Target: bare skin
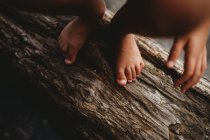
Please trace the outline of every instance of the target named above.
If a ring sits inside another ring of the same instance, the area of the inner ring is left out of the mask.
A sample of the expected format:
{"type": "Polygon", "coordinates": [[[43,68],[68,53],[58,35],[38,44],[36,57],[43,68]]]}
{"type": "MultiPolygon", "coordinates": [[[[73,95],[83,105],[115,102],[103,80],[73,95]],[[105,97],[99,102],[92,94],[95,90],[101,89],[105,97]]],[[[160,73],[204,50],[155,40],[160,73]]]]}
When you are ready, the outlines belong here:
{"type": "Polygon", "coordinates": [[[73,64],[75,61],[78,53],[81,47],[82,47],[86,40],[89,35],[90,32],[92,31],[93,25],[87,21],[86,21],[79,17],[76,17],[74,20],[67,24],[63,30],[62,31],[60,35],[58,40],[60,49],[66,54],[65,64],[73,64]]]}
{"type": "Polygon", "coordinates": [[[117,48],[117,53],[116,58],[117,56],[116,67],[116,74],[117,76],[116,81],[119,85],[124,86],[128,83],[132,83],[131,82],[136,80],[136,77],[140,76],[140,74],[144,66],[144,62],[143,61],[139,50],[135,41],[134,36],[133,34],[127,34],[121,38],[117,48]]]}
{"type": "MultiPolygon", "coordinates": [[[[144,65],[140,52],[136,44],[134,37],[134,35],[130,34],[126,34],[122,36],[122,37],[119,41],[117,48],[116,54],[117,58],[116,65],[116,81],[119,85],[124,86],[128,83],[130,83],[135,80],[137,76],[139,76],[144,65]]],[[[78,17],[75,19],[67,25],[66,26],[61,33],[59,39],[59,46],[61,49],[66,55],[65,63],[68,64],[73,64],[75,61],[78,53],[81,48],[86,40],[90,32],[92,31],[93,25],[82,19],[78,17]]]]}
{"type": "Polygon", "coordinates": [[[182,86],[182,92],[184,93],[190,88],[196,85],[197,84],[204,73],[207,67],[207,51],[206,44],[208,37],[210,27],[210,23],[209,18],[198,25],[187,33],[181,36],[176,37],[167,62],[166,65],[170,68],[174,67],[174,66],[176,62],[180,56],[182,51],[184,50],[185,52],[185,57],[184,72],[182,76],[178,79],[175,81],[175,85],[178,86],[182,86]]]}
{"type": "Polygon", "coordinates": [[[113,21],[115,28],[119,28],[118,31],[124,30],[126,32],[145,35],[145,36],[160,37],[170,37],[172,36],[176,38],[172,47],[168,60],[166,64],[168,68],[173,68],[182,51],[185,50],[185,56],[184,73],[176,80],[174,82],[176,86],[181,86],[182,92],[185,93],[189,88],[193,87],[197,83],[204,73],[206,69],[207,65],[207,61],[206,44],[210,27],[210,23],[209,6],[210,1],[200,0],[196,0],[192,1],[188,0],[184,0],[184,2],[174,0],[170,1],[164,0],[154,1],[150,0],[146,1],[139,1],[131,0],[117,13],[113,21]],[[139,8],[139,5],[144,5],[143,7],[139,8]]]}
{"type": "MultiPolygon", "coordinates": [[[[24,0],[19,0],[15,1],[9,0],[9,3],[14,4],[18,6],[27,10],[36,11],[47,13],[68,14],[73,14],[79,16],[67,25],[66,26],[61,33],[58,40],[60,49],[66,54],[65,64],[73,64],[75,61],[78,53],[81,48],[85,42],[87,38],[90,33],[95,27],[97,23],[102,17],[105,11],[105,6],[103,0],[63,0],[58,0],[52,1],[48,0],[42,1],[44,0],[34,0],[30,1],[24,0]],[[84,19],[90,19],[89,21],[84,19]]],[[[116,79],[117,83],[124,86],[128,81],[130,82],[137,77],[140,73],[142,67],[136,65],[143,63],[140,53],[134,39],[134,35],[126,35],[129,33],[125,33],[127,34],[122,35],[117,47],[118,49],[116,56],[118,56],[117,60],[116,69],[117,74],[116,79]],[[130,66],[136,66],[137,69],[132,68],[130,71],[130,66]],[[123,79],[127,82],[119,81],[123,79]],[[123,73],[122,71],[123,68],[123,73]]]]}

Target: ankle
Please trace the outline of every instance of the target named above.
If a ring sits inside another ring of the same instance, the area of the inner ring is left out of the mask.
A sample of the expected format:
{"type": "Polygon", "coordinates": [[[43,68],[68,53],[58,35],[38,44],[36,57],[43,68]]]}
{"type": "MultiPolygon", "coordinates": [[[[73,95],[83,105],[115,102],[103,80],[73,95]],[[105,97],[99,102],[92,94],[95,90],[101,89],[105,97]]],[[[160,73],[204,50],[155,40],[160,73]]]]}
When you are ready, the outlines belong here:
{"type": "Polygon", "coordinates": [[[106,6],[104,0],[93,0],[92,4],[89,6],[90,12],[91,10],[90,14],[89,19],[90,17],[93,21],[97,22],[100,22],[102,19],[104,15],[106,10],[106,6]]]}

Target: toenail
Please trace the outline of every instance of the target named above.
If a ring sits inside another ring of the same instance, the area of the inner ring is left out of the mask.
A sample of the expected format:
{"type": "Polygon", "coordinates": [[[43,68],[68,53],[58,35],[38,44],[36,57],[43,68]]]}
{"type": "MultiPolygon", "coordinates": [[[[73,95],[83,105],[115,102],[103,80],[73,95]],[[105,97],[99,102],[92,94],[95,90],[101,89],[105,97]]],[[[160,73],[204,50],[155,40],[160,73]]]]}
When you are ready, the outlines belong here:
{"type": "Polygon", "coordinates": [[[133,82],[131,81],[133,80],[128,80],[129,83],[133,82]]]}
{"type": "Polygon", "coordinates": [[[167,62],[168,69],[169,68],[173,68],[174,64],[174,62],[172,61],[171,61],[167,62]]]}
{"type": "Polygon", "coordinates": [[[72,64],[72,61],[71,61],[67,59],[65,59],[65,63],[68,64],[72,64]]]}
{"type": "Polygon", "coordinates": [[[117,80],[120,85],[126,85],[127,83],[127,81],[125,80],[117,80]]]}

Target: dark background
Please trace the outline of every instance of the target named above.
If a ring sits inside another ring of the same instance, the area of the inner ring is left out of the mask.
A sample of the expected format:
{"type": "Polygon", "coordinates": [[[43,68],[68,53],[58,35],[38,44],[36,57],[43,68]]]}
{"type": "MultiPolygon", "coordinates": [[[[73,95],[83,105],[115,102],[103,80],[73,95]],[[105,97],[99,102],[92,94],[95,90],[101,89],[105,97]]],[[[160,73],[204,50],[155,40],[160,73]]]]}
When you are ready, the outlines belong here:
{"type": "Polygon", "coordinates": [[[16,70],[10,61],[8,53],[4,50],[0,48],[0,58],[6,58],[4,59],[0,59],[0,140],[61,140],[80,139],[82,138],[77,131],[74,129],[76,124],[74,120],[72,119],[70,114],[68,114],[63,110],[56,105],[47,95],[33,85],[30,81],[30,79],[28,79],[20,72],[16,70]]]}

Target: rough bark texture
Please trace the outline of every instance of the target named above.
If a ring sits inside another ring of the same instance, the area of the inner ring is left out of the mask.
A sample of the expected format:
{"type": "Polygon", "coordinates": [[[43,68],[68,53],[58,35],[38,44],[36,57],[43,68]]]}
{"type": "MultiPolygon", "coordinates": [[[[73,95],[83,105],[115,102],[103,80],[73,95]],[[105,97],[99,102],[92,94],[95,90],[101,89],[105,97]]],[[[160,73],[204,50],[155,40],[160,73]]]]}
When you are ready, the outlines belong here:
{"type": "MultiPolygon", "coordinates": [[[[114,82],[113,63],[113,49],[110,42],[107,38],[112,38],[107,32],[105,27],[100,27],[89,39],[80,53],[77,62],[70,66],[63,63],[64,58],[57,47],[57,43],[56,39],[64,25],[74,17],[60,16],[50,16],[38,14],[34,14],[6,7],[6,6],[0,3],[0,46],[9,51],[12,60],[15,66],[29,77],[34,83],[40,87],[62,107],[73,115],[80,124],[78,118],[83,118],[82,125],[78,126],[79,130],[86,138],[93,139],[149,139],[153,140],[168,139],[174,140],[175,139],[199,139],[210,139],[210,81],[206,79],[202,79],[200,83],[195,88],[188,91],[187,94],[181,94],[180,90],[174,87],[172,81],[179,76],[182,71],[180,62],[175,69],[169,70],[163,65],[167,55],[162,47],[149,38],[141,37],[137,37],[137,43],[142,53],[146,66],[141,75],[137,81],[124,87],[120,87],[114,82]]],[[[102,24],[108,24],[111,17],[110,12],[107,12],[102,24]]]]}

